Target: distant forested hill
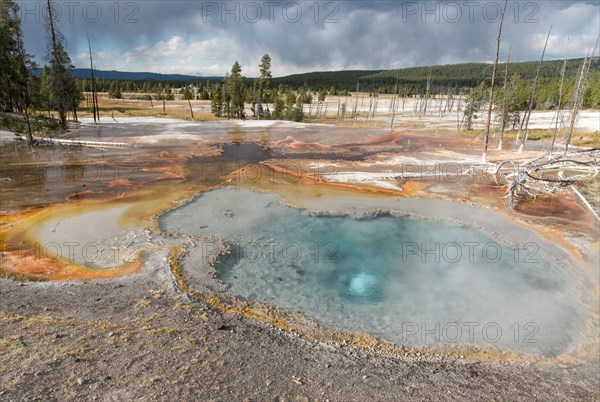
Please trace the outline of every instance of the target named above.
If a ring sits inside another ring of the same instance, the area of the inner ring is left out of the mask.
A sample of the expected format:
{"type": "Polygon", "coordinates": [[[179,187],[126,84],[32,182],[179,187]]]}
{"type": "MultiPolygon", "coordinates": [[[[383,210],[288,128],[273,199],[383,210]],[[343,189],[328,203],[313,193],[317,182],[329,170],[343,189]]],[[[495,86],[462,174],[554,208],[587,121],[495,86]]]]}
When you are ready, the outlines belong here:
{"type": "Polygon", "coordinates": [[[345,70],[341,71],[311,72],[309,73],[297,74],[281,77],[277,77],[272,80],[274,85],[284,85],[294,87],[326,88],[333,87],[340,89],[354,90],[358,82],[368,77],[387,72],[384,70],[345,70]]]}
{"type": "MultiPolygon", "coordinates": [[[[94,70],[95,78],[106,80],[129,81],[174,81],[221,80],[223,77],[202,77],[178,74],[162,74],[150,72],[126,72],[111,70],[112,71],[98,70],[94,70]]],[[[91,79],[91,72],[89,68],[76,68],[70,71],[74,77],[81,79],[91,79]]],[[[34,75],[41,75],[42,69],[33,69],[34,75]]]]}
{"type": "MultiPolygon", "coordinates": [[[[397,77],[402,80],[415,82],[422,81],[426,81],[429,73],[434,80],[447,83],[463,83],[467,86],[473,86],[478,84],[484,79],[491,80],[492,71],[493,65],[485,63],[466,63],[462,64],[407,68],[398,70],[389,70],[371,75],[367,78],[373,79],[382,78],[394,79],[397,77]]],[[[531,79],[535,78],[539,62],[535,61],[530,61],[526,62],[520,62],[510,63],[509,68],[510,75],[516,73],[520,75],[522,79],[531,79]]],[[[541,78],[556,78],[560,76],[563,60],[543,61],[540,71],[541,78]]],[[[566,76],[577,74],[583,62],[583,59],[570,59],[567,63],[566,76]]],[[[592,66],[593,69],[600,69],[600,64],[597,59],[592,66]]],[[[501,77],[504,71],[504,63],[501,63],[501,67],[499,71],[501,77]]]]}
{"type": "MultiPolygon", "coordinates": [[[[470,88],[476,86],[483,81],[491,82],[492,64],[482,63],[465,63],[461,64],[405,68],[395,70],[363,71],[315,72],[303,74],[297,74],[273,79],[274,84],[282,84],[294,87],[305,86],[311,88],[328,88],[333,87],[339,90],[355,91],[357,86],[363,91],[391,92],[396,84],[412,87],[414,92],[421,92],[426,85],[428,77],[430,75],[434,93],[442,87],[470,88]]],[[[535,61],[517,62],[509,64],[509,74],[519,74],[523,80],[534,79],[539,62],[535,61]]],[[[546,79],[559,78],[564,60],[543,61],[539,76],[546,79]]],[[[568,59],[566,75],[570,76],[577,75],[584,59],[568,59]]],[[[597,58],[592,65],[592,71],[600,71],[600,62],[597,58]]],[[[504,73],[504,64],[501,64],[498,73],[502,79],[504,73]]]]}

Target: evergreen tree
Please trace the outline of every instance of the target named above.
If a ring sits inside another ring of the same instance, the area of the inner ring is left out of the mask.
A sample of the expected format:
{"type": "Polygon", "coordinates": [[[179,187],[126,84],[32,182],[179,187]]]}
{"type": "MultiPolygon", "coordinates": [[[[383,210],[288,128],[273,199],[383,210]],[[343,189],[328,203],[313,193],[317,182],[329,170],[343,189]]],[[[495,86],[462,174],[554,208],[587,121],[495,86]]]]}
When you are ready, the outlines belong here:
{"type": "Polygon", "coordinates": [[[174,100],[174,96],[172,91],[170,85],[167,85],[165,91],[165,100],[171,101],[174,100]]]}
{"type": "Polygon", "coordinates": [[[12,0],[3,0],[0,4],[0,34],[2,39],[0,41],[0,107],[10,111],[15,110],[22,113],[28,102],[28,91],[27,87],[29,80],[29,69],[34,68],[30,55],[24,52],[21,26],[21,22],[19,16],[19,5],[12,0]]]}
{"type": "Polygon", "coordinates": [[[229,94],[230,104],[228,112],[228,117],[231,117],[239,119],[245,119],[244,104],[245,79],[241,74],[242,70],[240,64],[236,61],[233,65],[229,76],[227,80],[227,93],[229,94]]]}
{"type": "Polygon", "coordinates": [[[288,88],[285,93],[285,119],[288,120],[295,120],[296,114],[296,98],[293,93],[291,89],[288,88]]]}
{"type": "Polygon", "coordinates": [[[54,104],[59,114],[59,121],[62,128],[67,128],[67,113],[70,109],[75,112],[79,99],[73,92],[77,86],[73,84],[74,79],[70,73],[74,67],[69,56],[64,47],[62,35],[60,33],[57,26],[58,16],[54,15],[52,11],[56,9],[52,7],[51,0],[47,0],[48,10],[46,21],[50,44],[50,75],[54,100],[54,104]]]}
{"type": "Polygon", "coordinates": [[[280,92],[276,90],[273,94],[273,99],[272,101],[274,105],[274,110],[272,115],[273,119],[280,120],[286,119],[285,118],[285,103],[280,92]]]}
{"type": "Polygon", "coordinates": [[[117,99],[121,99],[122,98],[121,87],[120,83],[116,81],[113,81],[110,86],[109,94],[109,98],[117,99]]]}
{"type": "Polygon", "coordinates": [[[163,99],[163,90],[162,85],[157,85],[154,90],[155,96],[155,100],[159,101],[163,99]]]}
{"type": "Polygon", "coordinates": [[[44,65],[41,74],[39,78],[39,109],[49,111],[53,108],[53,99],[51,85],[49,69],[47,65],[44,65]]]}
{"type": "Polygon", "coordinates": [[[487,91],[485,81],[482,81],[479,86],[471,89],[465,99],[466,104],[464,110],[464,116],[466,120],[466,130],[472,130],[472,121],[477,118],[477,114],[480,110],[484,103],[485,97],[487,91]]]}
{"type": "Polygon", "coordinates": [[[259,79],[257,80],[258,92],[258,100],[256,113],[259,120],[260,120],[263,112],[263,108],[262,103],[264,100],[264,93],[270,86],[270,81],[272,77],[271,70],[271,59],[268,54],[264,54],[259,65],[260,75],[259,79]]]}
{"type": "Polygon", "coordinates": [[[185,86],[182,90],[182,99],[185,100],[189,100],[193,99],[193,94],[189,86],[185,86]]]}
{"type": "Polygon", "coordinates": [[[222,83],[222,90],[223,110],[222,115],[229,117],[228,118],[228,120],[230,116],[231,102],[231,98],[230,93],[228,89],[229,79],[229,73],[226,73],[222,83]]]}
{"type": "Polygon", "coordinates": [[[221,117],[223,113],[223,96],[222,89],[221,85],[217,84],[213,88],[211,96],[211,112],[216,116],[221,117]]]}
{"type": "Polygon", "coordinates": [[[326,98],[327,92],[325,89],[320,89],[318,93],[318,101],[320,102],[324,102],[326,98]]]}
{"type": "Polygon", "coordinates": [[[210,95],[206,89],[204,88],[202,88],[199,93],[197,97],[200,100],[207,100],[211,99],[210,95]]]}
{"type": "Polygon", "coordinates": [[[506,128],[515,117],[519,115],[518,111],[523,111],[527,107],[528,99],[528,93],[527,89],[518,73],[514,73],[509,79],[506,88],[505,92],[503,88],[498,91],[497,108],[499,110],[503,110],[505,114],[503,121],[505,122],[506,128]],[[500,107],[505,104],[506,108],[500,107]]]}
{"type": "Polygon", "coordinates": [[[303,121],[304,116],[303,111],[303,103],[302,96],[298,95],[296,100],[296,104],[294,110],[293,120],[297,122],[299,122],[303,121]]]}
{"type": "MultiPolygon", "coordinates": [[[[81,90],[81,86],[77,84],[76,80],[71,76],[70,79],[66,81],[66,92],[67,96],[66,101],[66,106],[67,110],[71,111],[73,115],[75,121],[78,121],[77,112],[80,102],[84,99],[83,94],[81,90]]],[[[122,95],[121,94],[119,89],[118,96],[122,95]]]]}

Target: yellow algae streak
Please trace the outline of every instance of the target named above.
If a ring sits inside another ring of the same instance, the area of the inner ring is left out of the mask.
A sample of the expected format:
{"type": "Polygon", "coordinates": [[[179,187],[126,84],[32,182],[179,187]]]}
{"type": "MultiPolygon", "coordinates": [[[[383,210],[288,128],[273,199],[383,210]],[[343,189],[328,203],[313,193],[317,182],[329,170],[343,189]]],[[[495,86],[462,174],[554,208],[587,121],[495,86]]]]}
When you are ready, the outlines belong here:
{"type": "Polygon", "coordinates": [[[5,252],[0,265],[0,274],[5,277],[17,279],[53,281],[84,280],[115,278],[125,276],[139,271],[141,267],[141,263],[139,258],[132,263],[114,268],[104,269],[95,269],[72,263],[65,262],[55,258],[41,257],[37,255],[35,251],[29,250],[18,250],[14,251],[5,252]]]}
{"type": "Polygon", "coordinates": [[[169,186],[169,191],[165,191],[164,185],[151,185],[131,193],[126,198],[102,199],[72,200],[39,208],[33,208],[15,213],[1,215],[0,236],[0,275],[17,279],[63,281],[115,278],[138,272],[141,266],[139,250],[121,255],[117,258],[107,260],[108,265],[98,269],[97,264],[92,267],[79,255],[84,245],[90,245],[91,254],[95,249],[94,244],[99,244],[104,239],[118,236],[127,230],[141,230],[145,228],[155,228],[156,224],[154,217],[160,212],[179,205],[179,200],[187,199],[206,187],[186,184],[177,184],[169,186]],[[74,259],[73,250],[79,252],[74,259]]]}

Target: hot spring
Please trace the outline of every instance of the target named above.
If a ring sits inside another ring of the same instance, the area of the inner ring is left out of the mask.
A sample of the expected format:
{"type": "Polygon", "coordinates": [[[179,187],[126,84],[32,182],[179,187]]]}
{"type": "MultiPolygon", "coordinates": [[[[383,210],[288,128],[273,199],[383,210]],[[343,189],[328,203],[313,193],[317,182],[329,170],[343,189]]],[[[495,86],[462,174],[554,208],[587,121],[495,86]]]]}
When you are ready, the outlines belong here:
{"type": "Polygon", "coordinates": [[[216,262],[217,277],[227,286],[227,291],[244,300],[256,300],[301,313],[333,330],[346,331],[365,331],[387,340],[411,346],[453,344],[499,345],[525,352],[555,357],[575,344],[585,321],[585,309],[579,301],[573,267],[565,253],[531,233],[532,241],[521,244],[510,242],[469,225],[440,220],[395,215],[391,213],[375,214],[318,214],[288,206],[278,196],[235,188],[221,188],[205,192],[186,205],[165,213],[160,219],[161,229],[168,232],[220,237],[230,246],[231,252],[216,262]]]}

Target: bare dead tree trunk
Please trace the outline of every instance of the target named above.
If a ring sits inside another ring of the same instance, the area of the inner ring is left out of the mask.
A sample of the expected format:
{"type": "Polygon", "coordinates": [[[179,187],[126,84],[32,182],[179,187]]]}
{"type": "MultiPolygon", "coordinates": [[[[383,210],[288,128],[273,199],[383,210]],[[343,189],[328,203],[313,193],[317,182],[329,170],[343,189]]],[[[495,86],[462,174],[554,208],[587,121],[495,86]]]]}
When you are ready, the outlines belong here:
{"type": "Polygon", "coordinates": [[[528,107],[528,111],[526,114],[524,122],[525,133],[523,134],[519,148],[519,153],[522,153],[524,148],[525,142],[527,141],[529,132],[528,130],[528,126],[531,114],[535,103],[539,81],[539,77],[541,68],[544,58],[550,34],[551,34],[552,26],[550,27],[544,46],[541,58],[538,67],[535,80],[532,95],[528,107]]]}
{"type": "Polygon", "coordinates": [[[422,111],[422,115],[426,115],[427,111],[428,101],[430,94],[430,90],[432,81],[431,74],[431,66],[428,71],[428,75],[427,79],[426,88],[425,98],[422,111]]]}
{"type": "Polygon", "coordinates": [[[390,127],[393,131],[393,126],[395,118],[396,110],[396,104],[395,106],[396,100],[396,95],[394,95],[394,96],[392,99],[392,115],[391,120],[390,127]]]}
{"type": "Polygon", "coordinates": [[[485,163],[486,162],[489,139],[490,128],[491,122],[491,118],[493,106],[494,88],[499,55],[503,22],[506,8],[508,0],[505,0],[505,2],[500,22],[498,35],[497,40],[497,44],[495,60],[493,68],[488,108],[486,128],[484,140],[484,148],[482,156],[482,162],[485,163]]]}
{"type": "Polygon", "coordinates": [[[95,107],[98,123],[100,120],[100,110],[99,106],[98,93],[97,88],[96,90],[93,98],[93,102],[95,102],[95,107]]]}
{"type": "Polygon", "coordinates": [[[191,102],[188,98],[188,102],[191,115],[192,120],[194,120],[194,115],[191,103],[191,102]]]}
{"type": "Polygon", "coordinates": [[[515,123],[518,124],[519,124],[519,129],[517,133],[516,140],[516,144],[519,144],[521,141],[521,134],[524,127],[525,121],[528,114],[528,108],[526,108],[522,120],[519,116],[519,121],[515,123]]]}
{"type": "Polygon", "coordinates": [[[561,72],[561,80],[559,88],[559,96],[556,115],[555,120],[556,118],[555,124],[551,146],[549,153],[549,158],[552,158],[553,151],[556,139],[559,121],[561,110],[562,100],[564,85],[564,81],[566,69],[568,53],[568,41],[567,43],[567,47],[565,52],[565,56],[561,72]]]}
{"type": "MultiPolygon", "coordinates": [[[[77,113],[77,109],[76,102],[73,102],[73,108],[72,110],[73,118],[75,122],[79,122],[78,119],[77,113]]],[[[73,96],[75,96],[74,94],[73,96]]]]}
{"type": "Polygon", "coordinates": [[[17,44],[18,48],[19,55],[21,60],[21,65],[22,73],[26,80],[25,91],[23,95],[23,103],[22,108],[24,112],[28,129],[27,134],[27,142],[30,146],[34,145],[34,140],[33,138],[28,109],[30,99],[29,92],[28,76],[27,67],[25,64],[25,54],[23,41],[22,36],[19,35],[17,44]]]}
{"type": "Polygon", "coordinates": [[[375,96],[374,102],[374,106],[372,111],[371,118],[373,120],[375,116],[376,111],[377,111],[379,97],[379,93],[376,98],[375,96]]]}
{"type": "Polygon", "coordinates": [[[590,57],[586,58],[583,63],[579,81],[576,89],[574,95],[573,104],[573,108],[570,119],[569,130],[567,136],[565,147],[564,155],[566,156],[574,127],[574,124],[580,108],[581,108],[583,101],[583,97],[585,90],[587,79],[592,61],[594,58],[597,47],[600,39],[600,35],[599,35],[596,42],[593,50],[590,57]]]}
{"type": "Polygon", "coordinates": [[[90,61],[91,80],[92,82],[92,110],[94,122],[95,125],[97,121],[96,116],[96,101],[95,103],[96,95],[96,90],[94,72],[93,63],[93,59],[90,40],[88,35],[88,42],[90,61]]]}
{"type": "Polygon", "coordinates": [[[570,142],[579,106],[579,101],[581,89],[583,82],[585,74],[586,66],[588,58],[586,57],[583,62],[577,86],[574,90],[572,104],[572,108],[569,127],[567,135],[564,154],[566,155],[568,150],[568,146],[570,142]]]}
{"type": "Polygon", "coordinates": [[[508,115],[508,105],[507,101],[508,95],[508,75],[510,59],[511,49],[511,45],[509,47],[505,69],[504,82],[504,96],[502,112],[502,117],[501,122],[502,126],[497,149],[501,152],[503,145],[503,138],[505,130],[506,123],[506,119],[508,115]]]}
{"type": "Polygon", "coordinates": [[[460,131],[461,127],[460,110],[461,110],[462,102],[462,97],[459,97],[458,103],[457,106],[457,131],[460,131]]]}
{"type": "MultiPolygon", "coordinates": [[[[263,91],[262,84],[259,84],[258,98],[257,107],[256,105],[257,111],[256,119],[259,120],[261,119],[261,113],[263,108],[262,105],[263,91]]],[[[310,109],[309,111],[309,119],[310,117],[310,109]]]]}
{"type": "Polygon", "coordinates": [[[344,99],[344,101],[342,113],[342,120],[345,120],[346,118],[346,114],[348,106],[348,97],[347,95],[344,99]]]}
{"type": "Polygon", "coordinates": [[[58,70],[53,72],[57,106],[61,127],[66,128],[67,124],[67,115],[64,82],[63,81],[64,78],[62,69],[64,68],[62,62],[59,52],[58,41],[54,20],[55,17],[52,13],[52,8],[51,1],[47,0],[48,14],[48,23],[50,30],[52,49],[52,56],[54,63],[53,69],[58,70]]]}
{"type": "Polygon", "coordinates": [[[165,97],[164,90],[164,86],[162,80],[162,75],[160,71],[159,72],[160,83],[161,93],[162,104],[163,110],[163,114],[167,113],[166,112],[165,97]]]}

